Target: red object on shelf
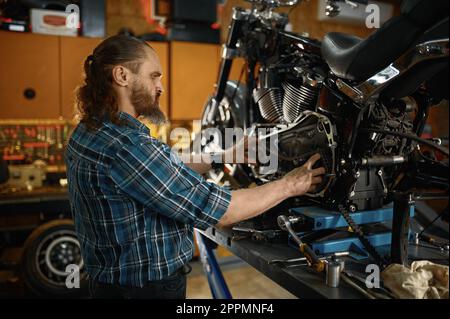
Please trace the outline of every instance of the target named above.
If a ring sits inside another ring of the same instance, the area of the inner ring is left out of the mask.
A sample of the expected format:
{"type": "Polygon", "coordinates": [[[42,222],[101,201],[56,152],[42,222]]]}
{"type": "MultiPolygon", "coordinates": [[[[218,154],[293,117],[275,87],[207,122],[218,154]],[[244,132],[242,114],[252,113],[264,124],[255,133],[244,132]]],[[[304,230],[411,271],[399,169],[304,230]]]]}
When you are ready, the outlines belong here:
{"type": "Polygon", "coordinates": [[[220,29],[221,25],[217,22],[216,22],[212,24],[211,27],[211,28],[216,30],[220,29]]]}
{"type": "Polygon", "coordinates": [[[25,159],[25,155],[4,155],[3,158],[5,161],[16,161],[23,160],[25,159]]]}
{"type": "Polygon", "coordinates": [[[24,143],[23,146],[29,148],[47,148],[49,147],[49,143],[45,142],[26,142],[28,143],[24,143]]]}
{"type": "Polygon", "coordinates": [[[0,17],[0,21],[4,22],[5,23],[12,23],[13,21],[13,19],[11,18],[0,17]]]}

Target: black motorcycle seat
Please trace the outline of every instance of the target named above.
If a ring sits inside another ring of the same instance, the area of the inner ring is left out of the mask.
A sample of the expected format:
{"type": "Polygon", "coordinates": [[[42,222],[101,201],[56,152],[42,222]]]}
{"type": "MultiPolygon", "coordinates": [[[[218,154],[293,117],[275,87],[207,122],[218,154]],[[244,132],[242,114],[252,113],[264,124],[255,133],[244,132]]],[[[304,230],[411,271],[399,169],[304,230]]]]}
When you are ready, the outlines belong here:
{"type": "Polygon", "coordinates": [[[361,38],[348,34],[332,32],[326,35],[322,43],[322,54],[325,60],[328,64],[333,73],[340,77],[352,80],[355,80],[361,76],[352,72],[349,72],[351,63],[354,61],[356,56],[358,55],[359,47],[363,41],[361,38]]]}
{"type": "Polygon", "coordinates": [[[357,82],[364,81],[382,70],[403,54],[408,48],[412,46],[417,38],[441,19],[448,15],[448,0],[435,0],[431,1],[419,0],[408,0],[403,2],[401,15],[392,18],[382,25],[382,27],[373,33],[366,39],[361,39],[355,36],[342,33],[333,32],[326,35],[322,43],[321,49],[323,57],[328,64],[333,73],[342,78],[357,82]]]}

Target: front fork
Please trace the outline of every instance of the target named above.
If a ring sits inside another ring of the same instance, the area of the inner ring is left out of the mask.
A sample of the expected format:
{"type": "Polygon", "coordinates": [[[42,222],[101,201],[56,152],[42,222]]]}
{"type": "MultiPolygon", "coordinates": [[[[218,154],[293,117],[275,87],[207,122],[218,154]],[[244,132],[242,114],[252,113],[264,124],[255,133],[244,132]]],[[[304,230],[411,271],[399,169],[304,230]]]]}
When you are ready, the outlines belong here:
{"type": "Polygon", "coordinates": [[[214,124],[214,121],[218,107],[224,97],[227,83],[230,73],[233,61],[234,58],[238,55],[237,50],[237,43],[242,34],[242,28],[249,16],[248,12],[241,8],[234,8],[233,11],[232,20],[226,44],[223,49],[222,57],[220,66],[219,75],[217,82],[217,88],[214,97],[212,98],[207,110],[206,123],[202,124],[214,124]]]}

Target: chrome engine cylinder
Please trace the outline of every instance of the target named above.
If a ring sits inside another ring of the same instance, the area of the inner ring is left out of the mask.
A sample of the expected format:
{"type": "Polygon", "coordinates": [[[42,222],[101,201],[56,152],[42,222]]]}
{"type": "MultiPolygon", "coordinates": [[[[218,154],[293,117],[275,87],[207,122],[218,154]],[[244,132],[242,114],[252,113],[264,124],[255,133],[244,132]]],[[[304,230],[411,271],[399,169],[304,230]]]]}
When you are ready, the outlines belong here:
{"type": "Polygon", "coordinates": [[[307,85],[296,85],[293,83],[288,82],[284,82],[282,86],[284,90],[283,108],[283,117],[286,122],[291,123],[295,121],[299,117],[301,113],[307,110],[314,110],[314,106],[317,99],[318,93],[317,88],[307,85]]]}
{"type": "Polygon", "coordinates": [[[266,121],[273,123],[278,123],[283,121],[283,94],[281,88],[262,88],[260,89],[255,89],[253,93],[253,97],[255,101],[258,105],[262,116],[266,121]]]}

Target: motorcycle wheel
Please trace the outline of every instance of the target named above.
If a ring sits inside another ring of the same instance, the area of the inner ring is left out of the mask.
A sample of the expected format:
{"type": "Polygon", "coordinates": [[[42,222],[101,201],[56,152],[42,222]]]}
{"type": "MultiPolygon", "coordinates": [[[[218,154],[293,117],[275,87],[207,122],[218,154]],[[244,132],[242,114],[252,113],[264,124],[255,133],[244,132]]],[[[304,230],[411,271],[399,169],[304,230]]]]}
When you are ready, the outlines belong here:
{"type": "Polygon", "coordinates": [[[24,245],[24,249],[21,260],[21,275],[25,284],[32,294],[41,298],[78,298],[87,294],[87,275],[84,270],[84,266],[80,251],[80,245],[76,237],[73,221],[65,219],[66,220],[55,220],[45,223],[34,230],[27,239],[24,245]],[[68,273],[66,273],[66,268],[70,263],[79,266],[80,289],[68,289],[66,285],[66,280],[68,273]]]}

